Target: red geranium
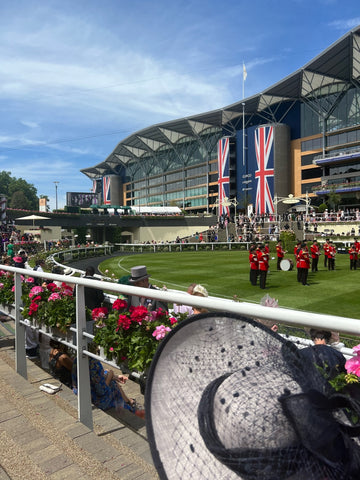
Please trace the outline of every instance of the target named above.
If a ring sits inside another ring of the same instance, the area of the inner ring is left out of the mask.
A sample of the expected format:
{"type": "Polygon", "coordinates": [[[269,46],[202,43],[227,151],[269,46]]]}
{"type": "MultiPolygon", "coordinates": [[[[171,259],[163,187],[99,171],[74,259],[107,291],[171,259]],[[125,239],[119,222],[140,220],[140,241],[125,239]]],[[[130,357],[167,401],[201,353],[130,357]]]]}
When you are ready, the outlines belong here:
{"type": "Polygon", "coordinates": [[[117,310],[119,311],[123,310],[127,308],[128,304],[125,299],[119,299],[115,300],[112,306],[113,310],[117,310]]]}
{"type": "Polygon", "coordinates": [[[140,324],[147,318],[145,317],[149,317],[149,313],[148,309],[144,306],[138,306],[130,309],[130,316],[131,320],[136,322],[140,324]]]}
{"type": "Polygon", "coordinates": [[[119,314],[117,332],[119,329],[120,328],[124,328],[122,329],[127,330],[130,328],[131,322],[131,318],[130,318],[126,315],[120,315],[119,314]]]}

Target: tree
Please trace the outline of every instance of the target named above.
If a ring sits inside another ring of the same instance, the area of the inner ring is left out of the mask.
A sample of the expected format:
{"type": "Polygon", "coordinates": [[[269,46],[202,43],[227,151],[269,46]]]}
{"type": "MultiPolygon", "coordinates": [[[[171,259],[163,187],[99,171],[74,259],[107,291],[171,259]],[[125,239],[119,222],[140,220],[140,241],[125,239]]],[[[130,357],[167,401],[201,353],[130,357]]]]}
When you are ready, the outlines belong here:
{"type": "Polygon", "coordinates": [[[13,209],[22,209],[29,210],[30,208],[30,203],[22,190],[18,190],[13,193],[9,202],[9,207],[13,209]]]}
{"type": "Polygon", "coordinates": [[[337,205],[340,203],[341,199],[341,195],[337,193],[336,192],[335,186],[332,186],[330,189],[328,196],[328,201],[329,207],[335,210],[337,205]]]}
{"type": "Polygon", "coordinates": [[[11,172],[5,171],[0,171],[0,193],[6,196],[9,202],[9,207],[15,208],[12,204],[12,198],[15,192],[22,192],[24,196],[20,197],[17,193],[15,196],[17,208],[38,210],[38,202],[37,191],[33,184],[30,184],[23,179],[19,178],[11,177],[11,172]],[[21,197],[24,200],[21,203],[21,197]]]}

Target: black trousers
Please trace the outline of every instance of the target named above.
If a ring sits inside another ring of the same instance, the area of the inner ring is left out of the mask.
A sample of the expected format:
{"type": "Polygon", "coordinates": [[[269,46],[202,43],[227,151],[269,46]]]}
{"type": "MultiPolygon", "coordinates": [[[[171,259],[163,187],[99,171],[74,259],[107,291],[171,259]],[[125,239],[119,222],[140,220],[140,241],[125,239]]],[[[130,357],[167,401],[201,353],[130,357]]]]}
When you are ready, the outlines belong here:
{"type": "Polygon", "coordinates": [[[261,289],[265,289],[266,283],[267,271],[260,270],[260,287],[261,289]]]}
{"type": "Polygon", "coordinates": [[[258,270],[252,269],[250,269],[250,281],[253,286],[256,286],[257,282],[258,270]]]}
{"type": "Polygon", "coordinates": [[[300,272],[300,283],[301,281],[302,285],[306,285],[307,283],[308,273],[308,269],[306,268],[299,268],[300,272]]]}
{"type": "Polygon", "coordinates": [[[312,272],[317,272],[318,270],[318,259],[319,261],[318,255],[317,257],[312,259],[312,272]]]}
{"type": "Polygon", "coordinates": [[[330,258],[329,256],[328,261],[328,270],[334,270],[335,268],[335,260],[334,258],[330,258]]]}
{"type": "Polygon", "coordinates": [[[355,271],[357,268],[357,260],[353,259],[354,260],[350,260],[350,270],[354,269],[355,271]]]}

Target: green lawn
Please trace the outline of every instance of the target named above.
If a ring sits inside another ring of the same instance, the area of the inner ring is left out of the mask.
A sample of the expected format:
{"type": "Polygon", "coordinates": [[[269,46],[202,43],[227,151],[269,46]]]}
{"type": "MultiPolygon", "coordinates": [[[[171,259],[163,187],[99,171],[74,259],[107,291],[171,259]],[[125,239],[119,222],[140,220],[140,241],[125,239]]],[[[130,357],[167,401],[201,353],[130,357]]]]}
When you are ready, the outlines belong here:
{"type": "MultiPolygon", "coordinates": [[[[267,293],[278,300],[280,306],[320,313],[337,315],[355,318],[360,318],[359,306],[360,302],[359,291],[360,270],[350,271],[349,266],[349,256],[345,254],[338,254],[336,258],[336,271],[324,270],[322,254],[319,263],[319,271],[315,274],[309,273],[309,287],[303,286],[296,281],[296,269],[286,272],[276,270],[276,260],[271,261],[266,290],[262,290],[258,287],[253,287],[249,281],[249,272],[248,253],[240,251],[203,251],[199,252],[186,252],[147,254],[142,254],[130,256],[121,256],[107,260],[100,265],[100,270],[104,273],[106,268],[118,278],[129,273],[132,266],[139,265],[146,265],[151,277],[151,282],[159,286],[166,285],[170,288],[185,290],[190,283],[200,283],[208,289],[210,295],[225,298],[232,298],[235,294],[241,301],[258,302],[267,293]]],[[[293,258],[291,254],[287,258],[293,258]]]]}

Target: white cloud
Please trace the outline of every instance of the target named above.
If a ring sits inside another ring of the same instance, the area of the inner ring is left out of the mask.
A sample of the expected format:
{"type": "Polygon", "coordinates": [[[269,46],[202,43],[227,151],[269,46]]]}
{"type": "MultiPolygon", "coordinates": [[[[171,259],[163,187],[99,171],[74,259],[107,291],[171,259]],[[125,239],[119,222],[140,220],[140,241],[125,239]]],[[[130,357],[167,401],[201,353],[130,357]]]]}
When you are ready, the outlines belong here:
{"type": "Polygon", "coordinates": [[[32,129],[36,128],[40,125],[37,123],[32,121],[22,120],[19,122],[23,125],[32,129]]]}
{"type": "Polygon", "coordinates": [[[338,20],[329,23],[330,26],[335,28],[338,30],[342,30],[347,31],[353,28],[358,26],[360,23],[360,17],[354,17],[354,18],[338,20]]]}

